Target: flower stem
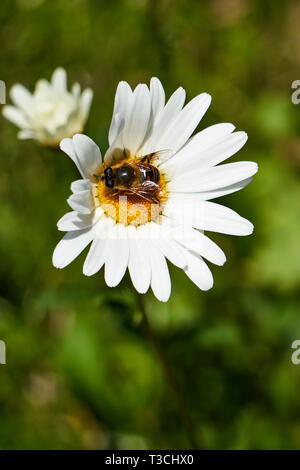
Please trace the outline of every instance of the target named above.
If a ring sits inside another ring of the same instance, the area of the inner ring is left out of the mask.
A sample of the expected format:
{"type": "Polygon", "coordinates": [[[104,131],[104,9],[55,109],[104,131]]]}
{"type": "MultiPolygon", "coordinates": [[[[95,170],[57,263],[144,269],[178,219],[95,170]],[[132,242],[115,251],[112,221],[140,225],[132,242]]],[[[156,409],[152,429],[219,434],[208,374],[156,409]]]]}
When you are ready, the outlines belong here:
{"type": "Polygon", "coordinates": [[[162,349],[152,329],[147,316],[142,294],[137,294],[138,302],[138,306],[142,315],[142,326],[145,333],[153,347],[159,360],[167,382],[177,403],[177,408],[188,435],[190,443],[192,449],[198,449],[195,427],[185,403],[184,399],[178,387],[178,385],[162,349]]]}

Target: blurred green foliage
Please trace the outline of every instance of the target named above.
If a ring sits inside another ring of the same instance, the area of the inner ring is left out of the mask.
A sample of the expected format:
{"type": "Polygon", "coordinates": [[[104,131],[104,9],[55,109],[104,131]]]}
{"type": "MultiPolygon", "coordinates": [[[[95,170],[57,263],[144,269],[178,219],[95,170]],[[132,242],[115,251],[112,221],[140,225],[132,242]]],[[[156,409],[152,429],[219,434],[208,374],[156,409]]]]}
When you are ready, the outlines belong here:
{"type": "MultiPolygon", "coordinates": [[[[170,302],[161,305],[150,293],[144,296],[151,323],[171,365],[195,425],[201,447],[233,449],[300,448],[300,368],[291,363],[291,342],[300,338],[300,274],[299,251],[300,215],[300,108],[291,102],[291,82],[299,77],[300,44],[299,3],[295,1],[219,0],[200,2],[193,0],[124,0],[113,2],[94,0],[55,1],[31,0],[2,0],[0,7],[1,78],[9,87],[18,81],[32,89],[37,79],[50,76],[55,67],[62,65],[67,69],[69,84],[76,81],[95,90],[87,132],[105,152],[116,84],[123,78],[133,86],[156,75],[162,80],[168,94],[181,84],[190,98],[205,90],[213,95],[213,104],[201,124],[201,128],[216,122],[232,122],[250,134],[248,144],[233,160],[253,160],[259,163],[260,171],[251,185],[243,191],[219,200],[253,221],[256,228],[253,237],[241,238],[212,234],[212,238],[225,250],[228,260],[223,268],[212,267],[216,286],[207,293],[200,292],[180,270],[171,267],[173,290],[170,302]]],[[[63,153],[49,150],[32,141],[17,141],[15,127],[2,118],[0,122],[1,143],[0,160],[0,338],[7,343],[7,364],[0,367],[0,449],[110,448],[127,449],[189,448],[189,441],[158,361],[142,331],[135,297],[127,277],[114,291],[105,286],[102,272],[89,279],[82,275],[83,254],[69,267],[59,272],[51,264],[52,252],[61,235],[56,228],[56,222],[66,211],[70,183],[79,176],[72,162],[63,153]]]]}

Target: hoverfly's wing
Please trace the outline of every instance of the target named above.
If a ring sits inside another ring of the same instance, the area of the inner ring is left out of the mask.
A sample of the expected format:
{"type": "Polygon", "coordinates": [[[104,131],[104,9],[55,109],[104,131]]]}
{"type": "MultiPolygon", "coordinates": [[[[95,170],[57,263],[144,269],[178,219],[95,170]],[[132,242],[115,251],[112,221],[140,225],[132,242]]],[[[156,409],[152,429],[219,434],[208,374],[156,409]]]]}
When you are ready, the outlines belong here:
{"type": "Polygon", "coordinates": [[[169,149],[164,149],[166,150],[162,150],[154,152],[153,152],[142,157],[141,162],[143,162],[154,165],[158,165],[164,163],[172,157],[173,153],[173,151],[169,149]]]}
{"type": "Polygon", "coordinates": [[[151,193],[157,191],[159,187],[160,186],[156,183],[152,181],[148,180],[147,180],[145,181],[144,181],[141,187],[143,190],[151,193]]]}
{"type": "Polygon", "coordinates": [[[150,181],[146,181],[141,185],[132,185],[129,189],[131,193],[135,194],[145,200],[151,203],[159,203],[157,196],[158,191],[159,187],[155,182],[150,181]]]}

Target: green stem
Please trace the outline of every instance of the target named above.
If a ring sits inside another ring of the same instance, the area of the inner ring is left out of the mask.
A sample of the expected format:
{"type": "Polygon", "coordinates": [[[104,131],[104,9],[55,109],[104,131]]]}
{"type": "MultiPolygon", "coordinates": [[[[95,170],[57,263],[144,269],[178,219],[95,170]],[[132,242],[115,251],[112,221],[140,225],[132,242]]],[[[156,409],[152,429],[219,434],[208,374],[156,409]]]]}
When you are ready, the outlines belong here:
{"type": "Polygon", "coordinates": [[[142,294],[137,294],[138,300],[138,305],[142,315],[142,326],[160,361],[161,366],[168,384],[177,403],[177,407],[182,421],[186,429],[192,449],[198,449],[195,427],[178,386],[174,376],[162,349],[152,329],[147,316],[142,294]]]}

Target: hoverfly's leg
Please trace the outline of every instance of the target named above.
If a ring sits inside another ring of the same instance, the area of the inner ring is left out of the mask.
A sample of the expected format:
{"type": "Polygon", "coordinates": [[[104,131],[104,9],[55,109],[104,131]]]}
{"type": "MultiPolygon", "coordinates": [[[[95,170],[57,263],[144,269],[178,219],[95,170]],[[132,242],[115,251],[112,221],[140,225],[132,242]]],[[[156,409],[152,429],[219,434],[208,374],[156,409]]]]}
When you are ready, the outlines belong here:
{"type": "Polygon", "coordinates": [[[154,194],[148,193],[139,192],[139,196],[141,197],[147,201],[151,203],[159,204],[159,200],[157,198],[154,194]]]}
{"type": "Polygon", "coordinates": [[[137,195],[148,202],[152,202],[151,201],[147,196],[148,195],[144,195],[144,193],[139,191],[135,191],[130,189],[128,189],[128,192],[133,195],[137,195]]]}
{"type": "Polygon", "coordinates": [[[114,189],[110,192],[110,196],[115,196],[119,193],[119,189],[116,188],[114,189]]]}

